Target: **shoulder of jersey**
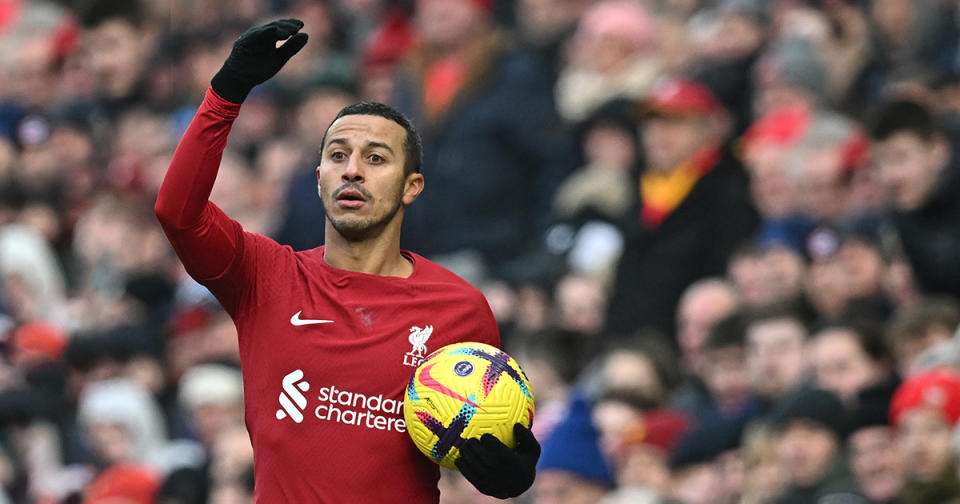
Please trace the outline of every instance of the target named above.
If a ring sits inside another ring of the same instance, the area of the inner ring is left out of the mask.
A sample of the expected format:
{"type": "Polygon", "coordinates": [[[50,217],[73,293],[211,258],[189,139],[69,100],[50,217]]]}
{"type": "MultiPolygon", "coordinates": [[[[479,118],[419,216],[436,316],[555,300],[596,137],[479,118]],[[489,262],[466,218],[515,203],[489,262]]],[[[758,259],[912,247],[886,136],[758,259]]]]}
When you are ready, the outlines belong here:
{"type": "Polygon", "coordinates": [[[411,253],[416,259],[419,270],[419,277],[427,281],[436,282],[450,283],[467,290],[475,290],[479,293],[479,290],[462,278],[450,270],[415,253],[411,253]]]}

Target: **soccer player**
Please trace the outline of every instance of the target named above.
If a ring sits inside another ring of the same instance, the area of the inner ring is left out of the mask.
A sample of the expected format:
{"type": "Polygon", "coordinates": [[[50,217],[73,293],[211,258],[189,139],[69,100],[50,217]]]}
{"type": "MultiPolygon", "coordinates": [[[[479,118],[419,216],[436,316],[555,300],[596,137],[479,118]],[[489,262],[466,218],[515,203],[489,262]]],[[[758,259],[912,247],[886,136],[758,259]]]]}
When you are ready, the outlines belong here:
{"type": "MultiPolygon", "coordinates": [[[[451,343],[473,340],[499,346],[499,334],[494,317],[480,292],[452,273],[414,253],[400,250],[399,241],[404,211],[424,189],[419,136],[407,119],[386,104],[360,103],[343,108],[324,135],[317,175],[318,191],[326,211],[325,246],[300,252],[245,230],[208,200],[231,125],[250,89],[272,77],[308,41],[301,21],[288,18],[250,29],[237,40],[178,147],[159,192],[155,210],[167,236],[189,274],[211,290],[238,327],[244,386],[245,416],[255,456],[255,501],[260,503],[439,502],[438,466],[420,453],[409,438],[401,411],[406,382],[427,353],[451,343]]],[[[540,446],[528,429],[516,425],[517,447],[511,449],[489,434],[463,443],[458,465],[465,477],[481,492],[503,499],[521,494],[533,483],[540,446]]]]}

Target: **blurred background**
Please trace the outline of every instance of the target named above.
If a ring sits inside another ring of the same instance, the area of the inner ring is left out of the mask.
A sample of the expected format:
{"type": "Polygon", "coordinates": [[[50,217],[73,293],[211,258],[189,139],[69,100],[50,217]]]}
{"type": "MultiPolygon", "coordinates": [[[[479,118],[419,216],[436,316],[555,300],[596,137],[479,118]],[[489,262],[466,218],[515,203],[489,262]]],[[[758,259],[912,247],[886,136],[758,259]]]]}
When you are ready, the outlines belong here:
{"type": "MultiPolygon", "coordinates": [[[[276,78],[253,90],[233,128],[212,199],[245,227],[302,251],[322,244],[323,226],[314,173],[320,138],[339,108],[362,99],[390,103],[412,118],[424,137],[426,190],[405,217],[403,245],[456,271],[485,293],[501,326],[504,348],[522,363],[533,384],[538,406],[534,429],[543,446],[537,482],[517,503],[960,503],[960,337],[955,335],[960,318],[960,38],[958,1],[926,0],[0,0],[0,503],[250,503],[253,483],[252,451],[245,428],[235,327],[210,294],[185,274],[152,214],[155,197],[173,150],[236,37],[250,26],[286,16],[304,20],[311,41],[276,78]]],[[[443,504],[491,502],[453,472],[440,479],[443,504]]]]}

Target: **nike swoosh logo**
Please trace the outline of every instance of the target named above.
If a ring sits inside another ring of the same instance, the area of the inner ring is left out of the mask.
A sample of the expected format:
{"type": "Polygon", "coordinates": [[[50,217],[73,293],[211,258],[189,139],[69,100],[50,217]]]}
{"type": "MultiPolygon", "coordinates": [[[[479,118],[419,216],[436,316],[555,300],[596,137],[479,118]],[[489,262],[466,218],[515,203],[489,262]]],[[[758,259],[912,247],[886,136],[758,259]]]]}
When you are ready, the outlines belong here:
{"type": "Polygon", "coordinates": [[[293,326],[301,326],[314,324],[333,323],[335,322],[332,320],[308,319],[301,319],[300,317],[302,310],[296,313],[291,317],[290,322],[293,326]]]}

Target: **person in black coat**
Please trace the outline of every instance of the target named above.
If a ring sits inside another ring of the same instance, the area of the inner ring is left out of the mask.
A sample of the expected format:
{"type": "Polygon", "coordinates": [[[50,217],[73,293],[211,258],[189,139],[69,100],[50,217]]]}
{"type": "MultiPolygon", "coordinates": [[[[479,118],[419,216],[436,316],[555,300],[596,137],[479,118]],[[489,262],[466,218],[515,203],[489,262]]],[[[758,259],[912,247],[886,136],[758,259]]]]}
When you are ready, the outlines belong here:
{"type": "Polygon", "coordinates": [[[945,294],[960,298],[960,200],[957,196],[960,185],[960,156],[936,117],[922,105],[908,100],[893,100],[880,105],[869,120],[869,131],[873,144],[875,165],[882,183],[890,194],[893,224],[897,231],[904,251],[919,287],[925,294],[945,294]]]}
{"type": "Polygon", "coordinates": [[[553,195],[563,178],[577,165],[573,140],[556,115],[550,85],[552,76],[541,62],[515,50],[509,38],[496,30],[482,1],[459,0],[446,2],[420,2],[415,19],[422,46],[413,54],[395,89],[395,105],[415,121],[422,133],[424,148],[423,170],[431,189],[408,210],[402,245],[445,263],[441,257],[470,251],[495,276],[508,278],[516,274],[521,258],[538,248],[550,218],[553,195]],[[448,14],[448,9],[467,14],[463,16],[448,14]]]}
{"type": "Polygon", "coordinates": [[[607,319],[609,331],[629,334],[641,328],[655,328],[666,334],[674,335],[674,316],[679,298],[686,287],[704,277],[722,275],[731,252],[755,230],[759,218],[750,201],[745,173],[738,161],[720,146],[728,130],[726,113],[709,90],[695,81],[677,78],[664,81],[657,86],[643,107],[645,118],[641,134],[645,163],[639,178],[636,209],[624,224],[625,246],[619,264],[607,319]]]}

